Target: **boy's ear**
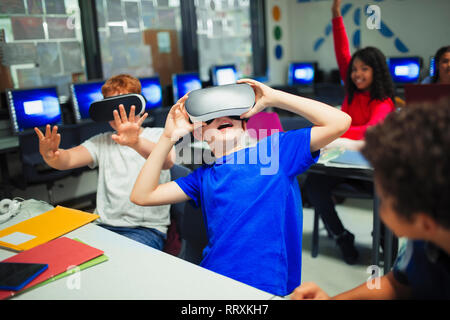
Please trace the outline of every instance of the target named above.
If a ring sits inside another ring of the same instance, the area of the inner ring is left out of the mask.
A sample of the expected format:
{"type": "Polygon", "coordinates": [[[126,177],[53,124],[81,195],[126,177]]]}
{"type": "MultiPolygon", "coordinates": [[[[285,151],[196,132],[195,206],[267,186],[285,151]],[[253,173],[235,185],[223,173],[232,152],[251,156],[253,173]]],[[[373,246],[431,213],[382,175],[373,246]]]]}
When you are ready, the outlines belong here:
{"type": "Polygon", "coordinates": [[[432,235],[436,232],[439,227],[439,225],[434,218],[427,214],[423,213],[417,213],[415,216],[415,223],[417,227],[419,227],[422,232],[427,235],[432,235]]]}
{"type": "Polygon", "coordinates": [[[242,127],[245,132],[247,129],[247,121],[246,120],[242,120],[242,127]]]}
{"type": "Polygon", "coordinates": [[[194,127],[193,134],[194,138],[200,141],[203,141],[203,130],[202,126],[196,126],[198,127],[194,127]]]}

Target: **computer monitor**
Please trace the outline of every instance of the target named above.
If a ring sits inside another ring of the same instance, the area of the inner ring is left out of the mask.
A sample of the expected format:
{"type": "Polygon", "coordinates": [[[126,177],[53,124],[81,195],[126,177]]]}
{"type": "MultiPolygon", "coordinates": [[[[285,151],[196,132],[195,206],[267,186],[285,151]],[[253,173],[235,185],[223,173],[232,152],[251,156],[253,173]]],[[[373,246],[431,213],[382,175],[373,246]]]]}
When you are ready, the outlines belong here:
{"type": "Polygon", "coordinates": [[[295,63],[290,63],[289,67],[288,76],[288,85],[293,86],[305,86],[312,85],[314,81],[315,71],[315,62],[293,62],[295,63]]]}
{"type": "Polygon", "coordinates": [[[431,56],[429,60],[429,75],[430,77],[434,77],[435,73],[435,57],[433,56],[431,56]]]}
{"type": "Polygon", "coordinates": [[[92,81],[94,82],[76,83],[70,85],[72,99],[72,103],[74,111],[75,117],[76,122],[78,123],[86,119],[90,119],[89,108],[92,102],[100,100],[104,98],[102,94],[101,89],[104,83],[103,81],[92,81]]]}
{"type": "Polygon", "coordinates": [[[418,82],[420,74],[421,65],[421,61],[420,57],[392,57],[388,59],[388,64],[391,75],[394,83],[399,84],[414,83],[418,82]]]}
{"type": "Polygon", "coordinates": [[[174,102],[178,101],[182,97],[187,93],[194,90],[200,89],[202,88],[202,84],[198,73],[184,73],[182,74],[173,74],[172,79],[173,90],[174,102]]]}
{"type": "Polygon", "coordinates": [[[15,134],[32,129],[35,127],[43,127],[48,124],[53,125],[57,125],[62,124],[61,109],[58,97],[57,87],[41,87],[39,88],[15,89],[10,89],[6,90],[6,96],[10,113],[13,131],[15,134]]]}
{"type": "Polygon", "coordinates": [[[237,73],[236,66],[234,65],[216,65],[211,67],[211,75],[212,79],[211,79],[213,86],[232,84],[236,83],[238,76],[237,78],[237,73]]]}
{"type": "Polygon", "coordinates": [[[145,97],[146,101],[146,110],[151,110],[149,109],[157,108],[162,106],[162,90],[159,77],[156,76],[152,77],[139,78],[141,85],[141,94],[145,97]]]}

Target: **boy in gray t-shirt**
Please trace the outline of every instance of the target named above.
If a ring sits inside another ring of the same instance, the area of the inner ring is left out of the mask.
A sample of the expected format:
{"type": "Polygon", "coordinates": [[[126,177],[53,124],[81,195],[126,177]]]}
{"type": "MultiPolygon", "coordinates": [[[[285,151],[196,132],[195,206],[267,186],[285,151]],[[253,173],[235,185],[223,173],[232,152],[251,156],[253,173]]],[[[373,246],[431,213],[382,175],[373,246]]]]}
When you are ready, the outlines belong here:
{"type": "MultiPolygon", "coordinates": [[[[136,116],[133,107],[127,117],[123,106],[119,106],[119,112],[114,111],[114,120],[110,122],[110,126],[116,131],[96,135],[76,147],[65,150],[59,148],[61,138],[55,125],[52,130],[48,124],[44,135],[38,128],[34,128],[39,138],[39,150],[45,161],[49,166],[59,170],[65,170],[87,166],[91,168],[98,167],[99,171],[97,189],[97,205],[96,212],[100,217],[98,221],[101,226],[130,238],[158,249],[162,250],[165,242],[167,229],[170,222],[170,205],[151,207],[144,207],[133,204],[129,199],[133,185],[146,159],[152,151],[163,131],[163,128],[142,128],[141,125],[148,115],[136,116]]],[[[108,79],[102,88],[102,93],[105,98],[117,95],[131,93],[141,93],[141,86],[139,80],[131,76],[122,74],[108,79]]],[[[170,169],[175,161],[175,151],[173,150],[165,160],[164,169],[160,176],[160,183],[170,182],[170,169]]]]}

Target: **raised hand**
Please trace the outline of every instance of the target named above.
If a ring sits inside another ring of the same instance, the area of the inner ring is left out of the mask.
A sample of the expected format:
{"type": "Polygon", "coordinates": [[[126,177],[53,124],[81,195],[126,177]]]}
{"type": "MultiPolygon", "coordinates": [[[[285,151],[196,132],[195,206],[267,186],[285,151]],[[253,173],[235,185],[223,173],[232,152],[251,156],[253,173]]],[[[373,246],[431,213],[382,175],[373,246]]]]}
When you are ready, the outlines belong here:
{"type": "Polygon", "coordinates": [[[332,6],[332,14],[333,18],[335,18],[339,16],[341,16],[341,10],[340,12],[341,4],[341,0],[334,0],[332,6]]]}
{"type": "Polygon", "coordinates": [[[58,128],[57,126],[54,126],[52,130],[50,125],[46,125],[45,136],[36,126],[34,129],[39,139],[39,151],[43,158],[47,161],[53,161],[58,159],[60,155],[59,148],[61,137],[59,133],[57,132],[58,128]]]}
{"type": "Polygon", "coordinates": [[[113,111],[114,120],[114,124],[116,131],[116,133],[112,135],[112,139],[118,144],[131,147],[135,145],[139,142],[139,136],[141,131],[141,127],[148,114],[146,113],[141,117],[135,115],[135,106],[132,106],[130,112],[129,117],[127,117],[125,110],[123,105],[119,105],[119,112],[116,110],[113,111]]]}
{"type": "Polygon", "coordinates": [[[171,109],[168,114],[165,125],[164,134],[167,138],[171,139],[172,142],[176,142],[182,137],[189,133],[193,132],[196,127],[200,127],[205,124],[202,122],[196,123],[194,124],[190,122],[189,117],[185,109],[185,102],[189,96],[187,94],[180,99],[179,99],[175,105],[171,109]]]}
{"type": "Polygon", "coordinates": [[[263,110],[267,107],[272,106],[275,90],[264,84],[254,80],[250,79],[242,79],[237,81],[237,83],[246,83],[250,85],[253,89],[255,93],[255,104],[252,109],[245,113],[241,115],[241,119],[245,118],[249,118],[259,112],[263,110]]]}

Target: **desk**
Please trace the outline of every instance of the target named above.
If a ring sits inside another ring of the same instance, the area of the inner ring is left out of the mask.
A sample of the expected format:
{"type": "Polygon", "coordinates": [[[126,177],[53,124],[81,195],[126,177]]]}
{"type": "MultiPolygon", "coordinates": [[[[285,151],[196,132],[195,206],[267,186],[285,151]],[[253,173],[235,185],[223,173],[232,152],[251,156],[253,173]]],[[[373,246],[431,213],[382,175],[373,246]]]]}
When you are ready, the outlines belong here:
{"type": "MultiPolygon", "coordinates": [[[[373,182],[373,169],[368,167],[354,167],[350,164],[346,165],[333,165],[331,160],[320,162],[320,161],[312,166],[307,172],[311,172],[333,176],[342,177],[373,182]]],[[[379,199],[376,194],[374,187],[373,208],[373,230],[372,253],[372,264],[375,265],[380,266],[379,248],[380,244],[381,228],[381,221],[379,215],[379,199]]],[[[393,234],[387,227],[385,227],[384,238],[385,241],[384,246],[384,274],[387,274],[390,270],[393,264],[392,258],[393,234]]]]}
{"type": "MultiPolygon", "coordinates": [[[[80,289],[70,289],[67,285],[68,278],[63,278],[43,286],[18,295],[15,299],[31,300],[38,299],[79,300],[95,300],[102,299],[113,300],[117,299],[126,300],[131,299],[198,300],[208,300],[212,299],[229,300],[249,299],[270,300],[275,296],[208,270],[142,244],[90,223],[66,235],[70,238],[77,238],[89,245],[104,251],[109,260],[80,272],[80,289]]],[[[0,260],[6,259],[15,253],[0,248],[0,260]]]]}

